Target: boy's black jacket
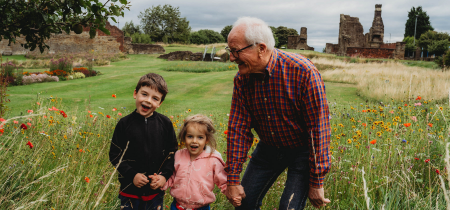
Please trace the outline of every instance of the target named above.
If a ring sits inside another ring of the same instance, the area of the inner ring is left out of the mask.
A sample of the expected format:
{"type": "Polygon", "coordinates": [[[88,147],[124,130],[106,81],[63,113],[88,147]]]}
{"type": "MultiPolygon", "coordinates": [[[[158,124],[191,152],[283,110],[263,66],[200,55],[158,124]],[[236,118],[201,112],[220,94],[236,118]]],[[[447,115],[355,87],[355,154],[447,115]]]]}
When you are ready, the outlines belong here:
{"type": "Polygon", "coordinates": [[[150,186],[151,179],[148,184],[138,189],[133,183],[133,179],[137,173],[142,173],[147,176],[159,172],[167,179],[173,174],[174,168],[174,154],[178,147],[176,137],[172,123],[169,118],[154,111],[152,116],[146,118],[135,111],[119,120],[114,132],[110,148],[109,157],[112,164],[116,167],[129,140],[128,150],[126,150],[121,163],[118,168],[119,176],[119,182],[121,183],[120,190],[125,193],[140,196],[156,194],[161,192],[161,190],[152,190],[150,186]]]}

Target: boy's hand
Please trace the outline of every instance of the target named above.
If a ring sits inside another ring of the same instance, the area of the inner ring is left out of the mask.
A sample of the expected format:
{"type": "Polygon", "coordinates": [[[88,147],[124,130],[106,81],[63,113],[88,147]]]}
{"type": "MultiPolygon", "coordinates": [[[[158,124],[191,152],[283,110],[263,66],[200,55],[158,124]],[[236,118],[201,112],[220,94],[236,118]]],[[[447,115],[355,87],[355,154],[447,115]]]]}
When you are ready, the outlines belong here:
{"type": "Polygon", "coordinates": [[[150,186],[153,190],[163,187],[166,182],[166,178],[165,177],[161,175],[157,175],[155,172],[154,175],[150,175],[149,178],[153,180],[152,181],[150,185],[150,186]]]}
{"type": "Polygon", "coordinates": [[[137,173],[134,178],[133,180],[133,184],[137,187],[140,188],[148,183],[149,181],[145,175],[141,173],[137,173]]]}

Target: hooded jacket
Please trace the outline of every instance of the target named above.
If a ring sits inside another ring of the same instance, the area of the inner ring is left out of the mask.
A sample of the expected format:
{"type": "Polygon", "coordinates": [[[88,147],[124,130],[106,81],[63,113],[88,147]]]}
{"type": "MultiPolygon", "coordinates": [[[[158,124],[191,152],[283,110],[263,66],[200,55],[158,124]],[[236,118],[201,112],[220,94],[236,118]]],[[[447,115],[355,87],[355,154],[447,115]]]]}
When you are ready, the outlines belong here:
{"type": "Polygon", "coordinates": [[[115,129],[111,143],[109,155],[110,160],[114,167],[116,167],[124,151],[125,151],[122,161],[117,169],[119,173],[120,191],[127,194],[138,196],[146,196],[161,193],[161,189],[152,190],[150,187],[150,182],[138,189],[133,183],[133,179],[137,173],[141,173],[147,176],[155,173],[159,173],[167,179],[173,174],[174,166],[174,154],[178,147],[178,145],[172,123],[169,118],[154,111],[152,116],[146,118],[135,111],[120,119],[115,129]],[[128,147],[126,151],[127,142],[129,142],[128,147]]]}
{"type": "Polygon", "coordinates": [[[214,184],[216,184],[223,194],[227,187],[227,175],[223,168],[225,164],[219,152],[215,150],[212,154],[209,146],[207,146],[206,150],[202,153],[193,161],[190,160],[190,155],[187,149],[183,149],[176,152],[175,157],[175,170],[172,176],[167,181],[165,185],[160,189],[165,190],[169,187],[171,187],[170,193],[183,208],[199,208],[214,202],[216,198],[213,192],[214,184]]]}

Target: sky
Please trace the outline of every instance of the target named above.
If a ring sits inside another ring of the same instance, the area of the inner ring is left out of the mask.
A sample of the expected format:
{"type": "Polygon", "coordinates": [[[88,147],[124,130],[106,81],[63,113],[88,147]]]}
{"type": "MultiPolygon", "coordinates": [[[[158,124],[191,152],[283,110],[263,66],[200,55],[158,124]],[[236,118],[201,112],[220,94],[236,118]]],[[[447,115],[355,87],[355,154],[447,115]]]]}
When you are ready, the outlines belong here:
{"type": "Polygon", "coordinates": [[[130,11],[125,10],[125,16],[118,19],[119,23],[110,23],[122,28],[126,22],[132,21],[135,25],[140,23],[138,15],[153,6],[168,4],[178,7],[182,17],[186,17],[193,31],[197,31],[201,29],[210,29],[219,32],[227,25],[231,25],[240,17],[245,16],[256,17],[265,21],[268,25],[276,27],[283,26],[296,29],[300,33],[300,27],[306,27],[308,35],[307,44],[321,52],[327,43],[338,43],[340,13],[358,18],[364,29],[364,33],[368,33],[374,17],[375,4],[382,4],[382,17],[384,25],[384,43],[402,42],[408,13],[412,7],[422,6],[423,10],[429,15],[431,24],[436,31],[450,33],[450,0],[419,1],[415,0],[381,0],[377,1],[367,0],[311,0],[307,1],[301,0],[229,0],[225,1],[207,0],[128,0],[131,4],[130,11]]]}

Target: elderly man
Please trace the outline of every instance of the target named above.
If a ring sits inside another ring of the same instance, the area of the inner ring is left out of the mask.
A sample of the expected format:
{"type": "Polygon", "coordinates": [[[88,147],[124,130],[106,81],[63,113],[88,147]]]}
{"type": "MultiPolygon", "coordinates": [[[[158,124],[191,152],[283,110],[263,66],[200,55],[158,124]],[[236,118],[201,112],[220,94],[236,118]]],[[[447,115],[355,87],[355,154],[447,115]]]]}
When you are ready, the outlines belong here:
{"type": "Polygon", "coordinates": [[[324,177],[330,168],[329,149],[330,134],[329,113],[323,80],[314,64],[302,55],[282,51],[274,48],[275,43],[271,30],[265,22],[256,18],[244,17],[238,19],[228,37],[228,45],[227,49],[230,53],[230,60],[238,64],[239,70],[234,79],[234,85],[227,137],[227,157],[226,170],[228,174],[228,180],[227,197],[237,209],[253,210],[259,208],[265,195],[279,175],[287,169],[287,178],[284,191],[281,197],[279,209],[303,209],[308,196],[313,206],[320,208],[331,201],[324,197],[323,183],[324,177]],[[252,127],[261,139],[254,151],[240,183],[240,174],[253,140],[252,127]]]}

